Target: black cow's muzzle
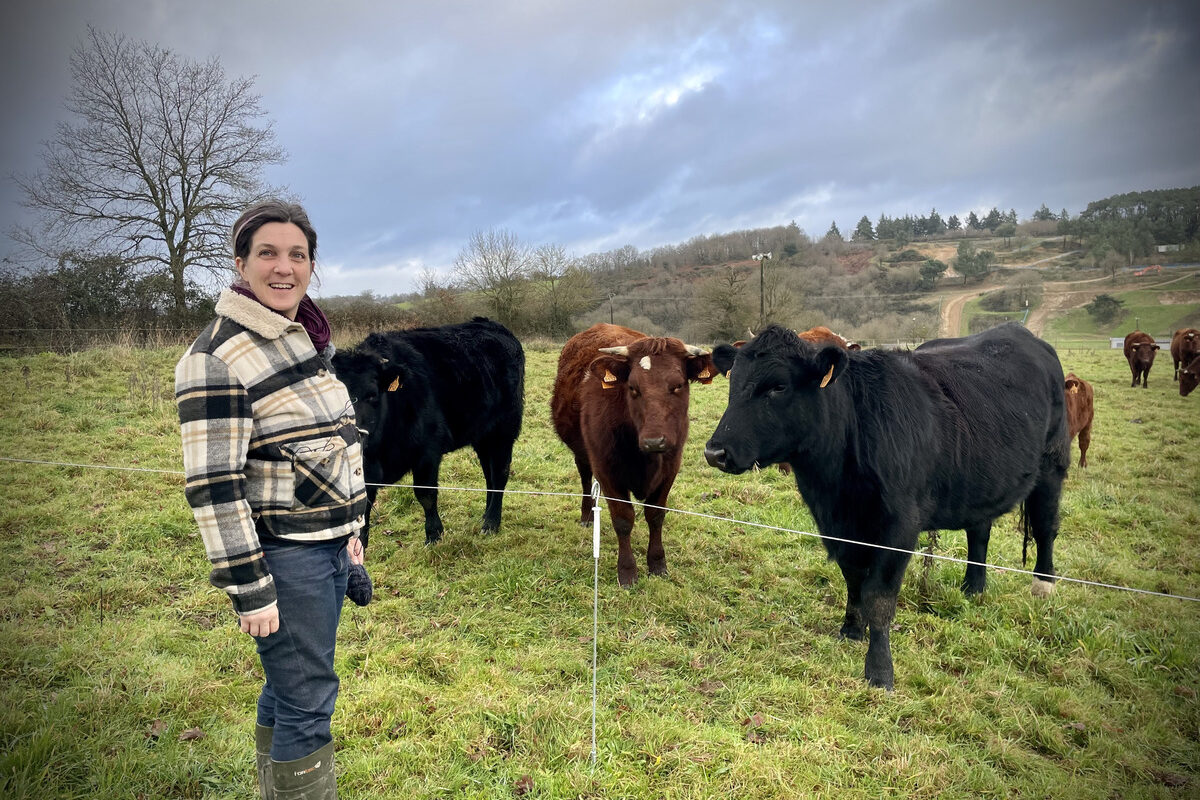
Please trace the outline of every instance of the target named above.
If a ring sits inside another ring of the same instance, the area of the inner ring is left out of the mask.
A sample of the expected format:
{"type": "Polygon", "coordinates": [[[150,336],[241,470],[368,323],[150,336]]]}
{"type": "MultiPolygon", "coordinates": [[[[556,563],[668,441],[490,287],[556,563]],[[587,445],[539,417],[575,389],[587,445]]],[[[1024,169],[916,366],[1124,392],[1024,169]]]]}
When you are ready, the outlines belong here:
{"type": "Polygon", "coordinates": [[[706,444],[704,451],[704,457],[709,465],[726,472],[730,471],[725,450],[721,448],[714,447],[711,441],[706,444]]]}

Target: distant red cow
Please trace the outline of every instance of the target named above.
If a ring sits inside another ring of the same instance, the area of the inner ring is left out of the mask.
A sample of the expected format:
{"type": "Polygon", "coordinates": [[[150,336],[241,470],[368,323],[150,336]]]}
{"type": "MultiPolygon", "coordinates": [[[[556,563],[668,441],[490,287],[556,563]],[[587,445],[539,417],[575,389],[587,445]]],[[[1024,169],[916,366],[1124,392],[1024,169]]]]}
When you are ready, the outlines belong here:
{"type": "Polygon", "coordinates": [[[1139,331],[1133,331],[1126,336],[1124,342],[1124,353],[1132,372],[1132,380],[1131,387],[1137,386],[1140,377],[1142,387],[1146,388],[1147,378],[1155,357],[1156,352],[1160,349],[1153,337],[1146,333],[1139,331]]]}
{"type": "Polygon", "coordinates": [[[716,374],[710,353],[674,338],[649,337],[630,328],[600,323],[570,338],[561,351],[551,404],[552,418],[557,435],[573,452],[583,491],[580,522],[587,525],[591,518],[590,492],[593,473],[601,486],[618,539],[618,578],[621,586],[633,585],[639,575],[630,540],[635,517],[630,495],[646,503],[644,514],[649,531],[647,564],[650,574],[666,574],[666,561],[661,536],[665,510],[668,496],[679,469],[688,432],[689,382],[710,383],[716,374]]]}
{"type": "Polygon", "coordinates": [[[1187,365],[1179,372],[1179,390],[1181,396],[1186,396],[1192,392],[1200,382],[1200,354],[1187,365]]]}
{"type": "MultiPolygon", "coordinates": [[[[804,340],[814,344],[821,344],[830,343],[838,345],[848,350],[855,351],[861,350],[861,345],[850,342],[843,337],[824,326],[815,326],[803,332],[797,332],[797,336],[804,340]]],[[[739,348],[749,340],[739,340],[732,343],[732,347],[739,348]]],[[[752,331],[747,331],[752,339],[754,335],[752,331]]]]}
{"type": "Polygon", "coordinates": [[[1093,402],[1093,389],[1090,383],[1077,377],[1074,373],[1070,373],[1065,377],[1064,386],[1068,423],[1069,435],[1072,440],[1078,435],[1080,456],[1079,467],[1087,467],[1087,451],[1090,444],[1094,413],[1093,402]]]}
{"type": "Polygon", "coordinates": [[[1174,379],[1179,381],[1179,373],[1181,365],[1186,367],[1200,352],[1200,330],[1193,328],[1175,330],[1171,341],[1170,350],[1174,364],[1174,379]]]}
{"type": "Polygon", "coordinates": [[[815,344],[832,343],[836,344],[848,350],[861,350],[860,344],[850,342],[843,337],[837,334],[825,326],[816,326],[803,332],[797,334],[801,339],[815,344]]]}

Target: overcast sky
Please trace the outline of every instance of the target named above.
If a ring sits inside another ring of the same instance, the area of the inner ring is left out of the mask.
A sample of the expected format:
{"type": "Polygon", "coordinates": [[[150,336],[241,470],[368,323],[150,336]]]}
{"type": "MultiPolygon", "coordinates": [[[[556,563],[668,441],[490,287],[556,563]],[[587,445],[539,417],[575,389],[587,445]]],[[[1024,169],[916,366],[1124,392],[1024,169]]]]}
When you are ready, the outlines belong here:
{"type": "Polygon", "coordinates": [[[406,292],[423,266],[447,271],[473,231],[506,228],[527,244],[558,243],[577,256],[630,244],[643,250],[705,234],[796,222],[811,235],[822,236],[833,220],[848,235],[861,216],[967,212],[1014,208],[1024,220],[1042,203],[1077,214],[1091,201],[1119,192],[1200,185],[1200,2],[1179,2],[800,2],[709,2],[705,0],[416,2],[161,0],[9,0],[0,7],[0,165],[0,231],[7,232],[23,213],[10,174],[36,171],[70,87],[69,56],[92,26],[159,44],[196,61],[217,56],[230,76],[251,75],[289,160],[268,175],[303,198],[320,236],[322,295],[406,292]]]}

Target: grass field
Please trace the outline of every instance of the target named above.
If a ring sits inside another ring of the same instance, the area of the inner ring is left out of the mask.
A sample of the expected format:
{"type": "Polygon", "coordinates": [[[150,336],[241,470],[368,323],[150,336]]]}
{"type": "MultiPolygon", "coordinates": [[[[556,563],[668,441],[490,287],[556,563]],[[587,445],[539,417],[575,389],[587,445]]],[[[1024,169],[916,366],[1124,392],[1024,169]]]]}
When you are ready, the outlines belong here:
{"type": "MultiPolygon", "coordinates": [[[[733,477],[704,466],[701,449],[725,405],[725,382],[692,390],[691,436],[671,506],[739,521],[669,513],[664,534],[670,574],[620,590],[615,575],[616,544],[605,512],[600,566],[597,760],[591,764],[592,533],[576,524],[578,499],[550,494],[513,494],[498,535],[480,536],[481,493],[442,491],[445,540],[425,547],[420,508],[405,487],[381,491],[368,560],[377,590],[374,604],[345,609],[337,659],[343,686],[334,723],[343,798],[646,798],[915,797],[1184,798],[1200,791],[1200,603],[1061,582],[1047,601],[1030,597],[1028,576],[991,570],[985,595],[969,602],[959,591],[961,565],[914,559],[904,584],[892,639],[897,691],[870,690],[860,678],[866,644],[837,641],[845,584],[817,540],[794,532],[814,529],[793,484],[775,470],[733,477]]],[[[176,474],[0,462],[0,544],[5,566],[0,575],[0,798],[255,797],[251,728],[260,672],[251,641],[237,630],[227,599],[207,584],[208,564],[176,474]]],[[[1146,390],[1132,388],[1119,350],[1062,350],[1063,366],[1095,384],[1096,423],[1088,470],[1071,470],[1055,561],[1065,576],[1200,597],[1199,397],[1179,398],[1162,353],[1146,390]]],[[[150,470],[181,470],[171,375],[179,348],[155,350],[116,349],[0,360],[0,456],[150,470]]],[[[578,491],[572,460],[550,428],[548,405],[557,348],[528,348],[527,411],[509,489],[552,494],[578,491]]],[[[1019,569],[1022,542],[1011,514],[993,532],[990,562],[1019,569]]],[[[443,486],[482,487],[478,466],[460,452],[443,467],[443,486]]],[[[965,535],[942,531],[937,553],[965,558],[965,535]]],[[[639,520],[633,544],[644,553],[646,531],[639,520]]]]}

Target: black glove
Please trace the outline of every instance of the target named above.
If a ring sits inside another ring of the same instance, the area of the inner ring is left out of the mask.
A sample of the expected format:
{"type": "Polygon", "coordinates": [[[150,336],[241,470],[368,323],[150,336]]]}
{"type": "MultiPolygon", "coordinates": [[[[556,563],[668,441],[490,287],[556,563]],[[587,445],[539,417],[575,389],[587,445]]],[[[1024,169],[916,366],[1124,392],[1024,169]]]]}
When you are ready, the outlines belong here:
{"type": "Polygon", "coordinates": [[[371,601],[373,594],[373,585],[370,577],[362,564],[351,564],[350,566],[346,591],[346,596],[359,606],[365,606],[371,601]]]}

